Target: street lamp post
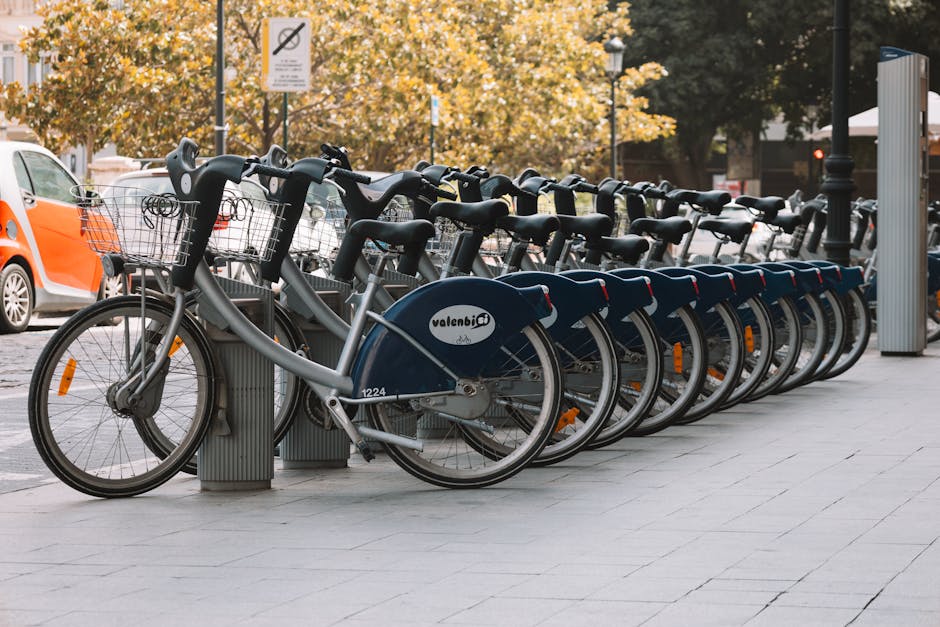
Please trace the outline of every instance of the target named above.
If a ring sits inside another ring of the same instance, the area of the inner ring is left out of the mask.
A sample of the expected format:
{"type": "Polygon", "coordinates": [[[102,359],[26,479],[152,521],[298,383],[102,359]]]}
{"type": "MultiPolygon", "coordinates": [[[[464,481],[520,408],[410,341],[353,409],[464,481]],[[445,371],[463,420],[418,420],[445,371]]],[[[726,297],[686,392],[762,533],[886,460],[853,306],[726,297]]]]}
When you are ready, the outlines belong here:
{"type": "Polygon", "coordinates": [[[608,56],[606,67],[606,73],[611,82],[610,105],[611,160],[610,173],[611,178],[616,178],[617,168],[616,141],[616,82],[622,72],[623,53],[626,47],[623,42],[618,36],[612,36],[604,45],[604,49],[608,56]]]}
{"type": "Polygon", "coordinates": [[[224,79],[224,41],[223,0],[217,0],[216,13],[216,32],[215,79],[216,95],[215,110],[215,126],[214,130],[216,155],[225,154],[225,117],[224,98],[225,94],[224,79]]]}
{"type": "Polygon", "coordinates": [[[849,153],[848,114],[849,70],[849,0],[834,0],[833,54],[832,117],[832,143],[831,152],[824,162],[827,174],[821,189],[828,197],[827,235],[824,244],[828,260],[847,266],[850,261],[850,211],[851,195],[855,188],[852,176],[854,162],[849,153]]]}

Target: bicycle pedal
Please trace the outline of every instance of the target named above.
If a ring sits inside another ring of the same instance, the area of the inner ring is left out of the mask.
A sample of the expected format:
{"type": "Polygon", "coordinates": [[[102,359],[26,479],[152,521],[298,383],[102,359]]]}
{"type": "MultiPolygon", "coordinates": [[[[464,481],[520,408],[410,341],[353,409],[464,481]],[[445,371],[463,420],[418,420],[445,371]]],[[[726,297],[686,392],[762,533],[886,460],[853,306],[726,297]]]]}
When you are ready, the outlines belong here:
{"type": "Polygon", "coordinates": [[[368,443],[364,441],[361,441],[355,445],[360,454],[366,462],[370,462],[375,459],[375,455],[368,443]]]}

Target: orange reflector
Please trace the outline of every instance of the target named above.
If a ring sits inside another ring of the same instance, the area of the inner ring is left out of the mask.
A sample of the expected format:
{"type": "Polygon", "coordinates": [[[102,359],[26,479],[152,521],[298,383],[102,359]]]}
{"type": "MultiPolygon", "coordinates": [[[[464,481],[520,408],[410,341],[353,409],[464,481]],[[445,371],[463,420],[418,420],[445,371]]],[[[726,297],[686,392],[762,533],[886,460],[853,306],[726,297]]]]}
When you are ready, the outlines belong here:
{"type": "Polygon", "coordinates": [[[744,329],[744,336],[746,349],[749,353],[753,353],[755,349],[753,329],[750,325],[746,325],[744,329]]]}
{"type": "Polygon", "coordinates": [[[683,349],[681,343],[678,342],[673,345],[673,364],[675,373],[680,374],[683,372],[683,349]]]}
{"type": "Polygon", "coordinates": [[[935,294],[938,307],[940,307],[940,290],[938,290],[935,294]]]}
{"type": "Polygon", "coordinates": [[[633,381],[629,382],[628,381],[628,385],[636,391],[638,392],[642,390],[642,386],[641,382],[633,381]]]}
{"type": "Polygon", "coordinates": [[[176,351],[184,345],[183,340],[178,336],[176,336],[172,344],[168,353],[168,356],[172,356],[176,351]]]}
{"type": "Polygon", "coordinates": [[[75,358],[70,358],[65,366],[62,378],[60,382],[58,393],[59,396],[64,396],[67,394],[73,379],[77,365],[75,358]]]}
{"type": "Polygon", "coordinates": [[[723,381],[725,377],[725,374],[713,367],[709,367],[707,371],[710,376],[720,381],[723,381]]]}
{"type": "Polygon", "coordinates": [[[564,412],[560,417],[556,425],[555,433],[556,433],[561,431],[568,426],[573,425],[577,416],[579,415],[580,411],[579,409],[575,407],[564,412]]]}

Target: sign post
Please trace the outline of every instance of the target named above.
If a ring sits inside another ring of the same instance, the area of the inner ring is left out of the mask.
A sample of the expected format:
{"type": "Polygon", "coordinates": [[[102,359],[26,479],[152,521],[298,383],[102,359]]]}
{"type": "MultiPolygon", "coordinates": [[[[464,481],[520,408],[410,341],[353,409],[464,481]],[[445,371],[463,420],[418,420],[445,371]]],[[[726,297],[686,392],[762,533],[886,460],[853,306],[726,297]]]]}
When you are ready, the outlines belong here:
{"type": "Polygon", "coordinates": [[[435,127],[437,127],[439,123],[439,100],[437,96],[432,94],[430,101],[430,161],[433,165],[435,158],[435,127]]]}
{"type": "Polygon", "coordinates": [[[311,87],[310,32],[310,20],[306,18],[265,18],[262,32],[262,87],[265,92],[283,92],[283,148],[287,151],[288,139],[288,121],[287,117],[288,93],[308,91],[311,87]]]}

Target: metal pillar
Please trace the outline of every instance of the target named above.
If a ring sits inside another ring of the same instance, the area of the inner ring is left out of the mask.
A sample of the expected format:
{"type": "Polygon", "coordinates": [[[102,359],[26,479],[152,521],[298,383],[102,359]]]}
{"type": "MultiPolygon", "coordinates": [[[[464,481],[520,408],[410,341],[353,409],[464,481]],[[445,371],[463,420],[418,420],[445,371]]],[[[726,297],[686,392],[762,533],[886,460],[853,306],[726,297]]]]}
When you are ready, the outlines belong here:
{"type": "Polygon", "coordinates": [[[928,193],[928,134],[927,129],[928,57],[893,48],[882,48],[878,71],[878,204],[877,314],[879,348],[883,354],[917,355],[922,353],[926,345],[927,277],[926,224],[928,193]]]}
{"type": "Polygon", "coordinates": [[[854,169],[854,161],[849,153],[848,116],[849,54],[849,0],[834,0],[833,50],[832,125],[832,152],[825,160],[826,178],[820,190],[828,196],[828,218],[826,239],[824,243],[828,260],[847,266],[850,262],[850,212],[851,194],[856,188],[851,176],[854,169]]]}
{"type": "Polygon", "coordinates": [[[216,81],[215,90],[216,94],[215,111],[215,126],[214,130],[216,155],[224,154],[226,149],[225,126],[225,108],[224,99],[225,95],[224,84],[224,25],[223,0],[217,0],[216,23],[216,34],[215,75],[216,81]]]}

